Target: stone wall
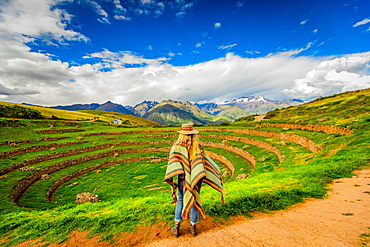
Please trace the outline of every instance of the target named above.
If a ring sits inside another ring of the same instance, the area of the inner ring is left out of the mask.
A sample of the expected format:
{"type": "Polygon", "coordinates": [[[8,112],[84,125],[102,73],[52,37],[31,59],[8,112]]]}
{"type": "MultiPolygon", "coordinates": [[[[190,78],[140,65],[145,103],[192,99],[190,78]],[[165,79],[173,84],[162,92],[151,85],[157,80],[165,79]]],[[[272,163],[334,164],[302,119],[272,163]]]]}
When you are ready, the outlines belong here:
{"type": "Polygon", "coordinates": [[[37,131],[38,134],[49,134],[61,133],[78,132],[86,131],[83,129],[48,129],[50,130],[45,130],[37,131]]]}
{"type": "Polygon", "coordinates": [[[45,137],[43,138],[30,140],[32,139],[30,139],[18,141],[8,141],[2,142],[1,141],[0,146],[5,145],[20,144],[33,143],[42,142],[51,141],[55,141],[69,138],[71,137],[45,137]]]}
{"type": "Polygon", "coordinates": [[[206,151],[206,152],[211,159],[219,161],[225,165],[229,170],[231,174],[230,173],[230,177],[234,175],[235,169],[234,165],[227,159],[223,156],[219,154],[210,151],[206,151]]]}
{"type": "MultiPolygon", "coordinates": [[[[43,155],[29,160],[24,161],[24,162],[9,166],[0,170],[0,176],[25,166],[34,164],[57,158],[66,157],[87,152],[96,151],[102,149],[110,148],[113,146],[137,145],[142,145],[149,144],[153,145],[166,144],[170,144],[173,142],[167,141],[137,141],[135,142],[124,142],[109,144],[104,144],[87,147],[80,148],[58,153],[58,152],[50,154],[43,155]]],[[[83,143],[87,143],[89,141],[82,141],[84,142],[79,142],[75,144],[83,143]]],[[[55,146],[52,148],[56,148],[61,146],[55,146]]],[[[35,151],[41,151],[39,150],[32,150],[35,151]]],[[[45,149],[40,149],[43,150],[45,149]]]]}
{"type": "Polygon", "coordinates": [[[64,147],[71,146],[83,143],[85,143],[88,141],[83,141],[81,142],[71,142],[59,143],[55,143],[44,145],[30,147],[26,148],[22,148],[0,153],[0,159],[12,156],[15,156],[23,154],[32,152],[41,151],[54,148],[64,147]]]}
{"type": "Polygon", "coordinates": [[[200,144],[206,147],[219,148],[232,152],[238,155],[244,159],[254,168],[256,161],[254,156],[248,152],[238,148],[234,147],[233,146],[221,143],[207,142],[200,142],[200,144]]]}
{"type": "Polygon", "coordinates": [[[156,152],[169,152],[170,148],[168,147],[166,148],[132,148],[117,150],[113,150],[106,152],[101,153],[65,161],[45,168],[39,171],[34,173],[20,181],[16,186],[13,191],[10,197],[14,201],[12,202],[17,202],[22,195],[27,189],[31,185],[35,182],[41,179],[42,175],[46,174],[50,174],[68,167],[98,159],[111,156],[115,156],[116,153],[121,154],[145,153],[156,152]]]}
{"type": "Polygon", "coordinates": [[[225,135],[207,135],[207,137],[215,138],[220,139],[236,141],[241,142],[248,144],[250,144],[266,150],[271,152],[278,156],[279,162],[281,162],[284,160],[284,156],[281,153],[279,149],[274,146],[270,144],[259,140],[242,137],[231,136],[225,135]]]}
{"type": "Polygon", "coordinates": [[[304,125],[296,124],[282,124],[274,123],[276,124],[270,123],[263,123],[261,124],[256,125],[256,127],[273,127],[291,129],[298,129],[312,131],[313,131],[336,134],[349,135],[353,134],[354,130],[347,128],[337,126],[329,125],[322,125],[308,124],[304,125]]]}
{"type": "Polygon", "coordinates": [[[300,145],[315,153],[320,151],[320,146],[315,144],[315,143],[307,138],[294,134],[283,133],[267,131],[256,130],[246,129],[199,129],[199,131],[220,132],[230,132],[243,134],[260,136],[272,138],[283,140],[295,143],[300,145]]]}

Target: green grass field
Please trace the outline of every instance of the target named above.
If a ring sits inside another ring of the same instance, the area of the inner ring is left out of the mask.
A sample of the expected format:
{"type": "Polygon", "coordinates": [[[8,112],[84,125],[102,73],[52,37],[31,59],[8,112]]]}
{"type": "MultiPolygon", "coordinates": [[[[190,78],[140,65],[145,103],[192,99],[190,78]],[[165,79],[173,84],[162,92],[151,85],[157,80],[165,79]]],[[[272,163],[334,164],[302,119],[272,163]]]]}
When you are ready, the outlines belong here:
{"type": "MultiPolygon", "coordinates": [[[[88,231],[90,236],[100,235],[101,239],[111,241],[122,232],[133,231],[140,225],[148,226],[164,222],[171,224],[174,210],[169,185],[163,181],[170,146],[176,140],[178,127],[159,126],[143,120],[130,118],[127,126],[110,125],[111,119],[118,117],[114,113],[100,112],[87,113],[83,112],[79,114],[99,115],[102,121],[75,121],[83,115],[58,115],[69,120],[49,120],[1,119],[0,152],[0,246],[10,246],[32,239],[40,239],[49,243],[60,243],[66,240],[72,231],[88,231]],[[94,203],[76,204],[76,195],[83,192],[98,194],[101,201],[94,203]],[[46,180],[41,179],[42,174],[48,174],[50,178],[46,180]],[[51,187],[55,189],[48,200],[48,193],[51,187]]],[[[285,208],[308,198],[325,198],[328,184],[336,178],[351,176],[353,170],[369,167],[370,148],[370,110],[369,89],[322,98],[303,105],[270,112],[267,119],[258,122],[242,119],[231,124],[197,127],[200,131],[200,139],[204,144],[205,150],[222,156],[225,160],[216,160],[224,175],[224,185],[227,192],[224,206],[220,202],[220,195],[209,187],[202,188],[202,199],[206,214],[215,220],[227,223],[231,216],[243,215],[250,216],[251,212],[259,211],[266,212],[285,208]],[[351,132],[322,132],[323,127],[334,127],[351,132]],[[233,172],[228,168],[226,160],[233,165],[233,172]],[[310,124],[315,126],[310,130],[304,129],[310,124]],[[240,176],[246,177],[237,181],[240,176]]],[[[58,111],[47,109],[49,115],[57,116],[58,111]]]]}

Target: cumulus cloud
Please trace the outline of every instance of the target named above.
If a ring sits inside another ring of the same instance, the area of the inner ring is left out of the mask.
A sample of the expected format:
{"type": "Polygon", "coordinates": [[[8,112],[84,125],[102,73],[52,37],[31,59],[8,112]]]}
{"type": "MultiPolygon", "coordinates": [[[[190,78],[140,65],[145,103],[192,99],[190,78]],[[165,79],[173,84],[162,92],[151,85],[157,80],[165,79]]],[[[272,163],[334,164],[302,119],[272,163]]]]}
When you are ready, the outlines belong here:
{"type": "Polygon", "coordinates": [[[23,41],[28,37],[28,42],[32,41],[35,38],[41,38],[48,41],[55,40],[58,42],[63,42],[64,40],[77,41],[86,41],[89,39],[82,34],[66,28],[66,24],[71,20],[72,16],[65,11],[57,8],[53,9],[53,7],[59,2],[54,0],[25,1],[21,0],[10,0],[0,5],[1,9],[0,14],[0,36],[1,34],[3,39],[7,34],[11,33],[12,38],[16,38],[23,41]]]}
{"type": "Polygon", "coordinates": [[[327,60],[322,62],[306,73],[305,77],[296,79],[294,84],[291,88],[282,90],[284,93],[290,96],[306,100],[309,100],[317,97],[330,95],[335,93],[339,93],[353,90],[369,88],[370,86],[370,77],[365,73],[369,70],[370,52],[365,53],[348,55],[327,60]]]}
{"type": "Polygon", "coordinates": [[[166,63],[168,58],[148,59],[130,52],[114,52],[107,50],[87,55],[85,59],[96,59],[96,63],[79,66],[75,66],[59,61],[52,61],[47,56],[40,54],[30,54],[24,58],[2,60],[0,66],[1,99],[9,101],[22,102],[45,105],[102,102],[109,100],[123,104],[129,104],[134,105],[144,100],[155,100],[159,101],[167,99],[198,101],[218,101],[229,100],[246,95],[261,94],[275,98],[279,97],[279,91],[293,84],[295,78],[303,77],[307,70],[317,64],[317,60],[310,58],[295,58],[285,55],[278,55],[255,59],[244,58],[230,53],[222,58],[189,66],[174,66],[166,63]],[[138,65],[134,67],[126,67],[126,64],[138,65]],[[102,68],[112,68],[108,71],[102,70],[102,68]]]}
{"type": "Polygon", "coordinates": [[[16,88],[8,88],[3,85],[0,82],[0,95],[23,95],[36,94],[40,92],[30,89],[28,90],[16,88]]]}

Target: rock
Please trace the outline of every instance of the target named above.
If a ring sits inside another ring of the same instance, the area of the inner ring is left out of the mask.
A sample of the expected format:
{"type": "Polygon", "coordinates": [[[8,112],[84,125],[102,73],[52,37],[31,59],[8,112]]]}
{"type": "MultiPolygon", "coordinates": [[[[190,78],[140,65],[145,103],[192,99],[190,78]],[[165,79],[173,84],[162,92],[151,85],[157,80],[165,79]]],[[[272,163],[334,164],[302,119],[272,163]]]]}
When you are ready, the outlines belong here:
{"type": "Polygon", "coordinates": [[[328,117],[323,117],[319,119],[316,120],[319,122],[323,122],[328,120],[328,117]]]}
{"type": "Polygon", "coordinates": [[[79,136],[75,138],[78,140],[82,140],[84,138],[80,136],[79,136]]]}
{"type": "Polygon", "coordinates": [[[75,182],[70,185],[71,186],[75,186],[79,184],[79,182],[75,182]]]}
{"type": "Polygon", "coordinates": [[[235,179],[237,180],[241,180],[246,178],[248,176],[245,174],[239,174],[237,178],[235,179]]]}
{"type": "Polygon", "coordinates": [[[79,203],[85,203],[89,202],[92,203],[101,201],[100,199],[99,201],[99,197],[97,194],[89,193],[85,193],[87,192],[79,194],[76,197],[76,202],[79,203]]]}
{"type": "Polygon", "coordinates": [[[35,167],[23,167],[19,169],[21,170],[19,171],[26,172],[33,172],[35,169],[35,167]]]}
{"type": "Polygon", "coordinates": [[[153,159],[149,162],[152,163],[158,163],[162,161],[162,159],[158,158],[154,159],[153,159]]]}
{"type": "Polygon", "coordinates": [[[264,156],[259,160],[261,161],[265,161],[269,159],[268,157],[264,156]]]}
{"type": "Polygon", "coordinates": [[[47,174],[43,174],[41,177],[41,180],[49,180],[50,178],[51,177],[47,174]]]}
{"type": "Polygon", "coordinates": [[[15,142],[10,142],[8,145],[12,147],[18,147],[18,144],[15,142]]]}

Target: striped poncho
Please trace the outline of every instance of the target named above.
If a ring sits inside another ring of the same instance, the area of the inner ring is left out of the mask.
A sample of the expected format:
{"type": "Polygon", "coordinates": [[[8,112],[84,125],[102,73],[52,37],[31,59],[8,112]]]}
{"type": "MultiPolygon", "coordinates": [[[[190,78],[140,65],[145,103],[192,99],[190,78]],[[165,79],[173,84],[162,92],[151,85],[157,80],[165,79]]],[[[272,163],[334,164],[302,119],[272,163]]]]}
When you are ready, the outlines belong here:
{"type": "Polygon", "coordinates": [[[222,183],[222,179],[220,174],[220,170],[217,164],[204,152],[204,157],[200,153],[195,155],[194,159],[190,163],[189,161],[188,152],[186,147],[182,145],[173,145],[171,149],[166,174],[164,180],[172,186],[172,196],[175,204],[177,201],[176,193],[177,183],[173,182],[173,177],[179,175],[185,174],[184,189],[184,204],[182,214],[183,219],[189,219],[189,215],[191,207],[194,206],[198,209],[203,220],[205,216],[204,210],[201,204],[200,195],[200,189],[197,185],[200,181],[205,183],[222,193],[222,203],[224,203],[224,189],[222,183]]]}

